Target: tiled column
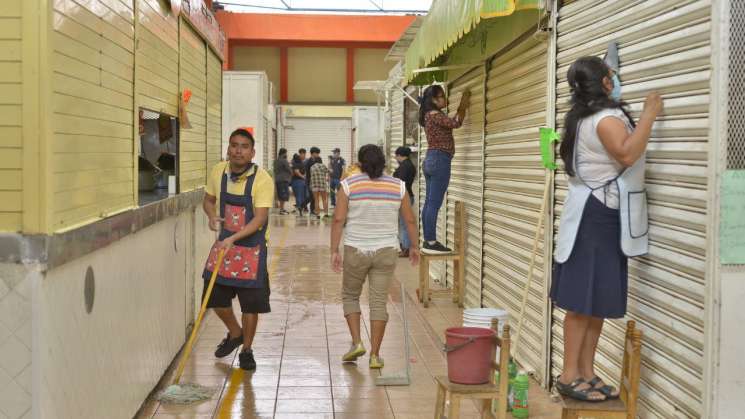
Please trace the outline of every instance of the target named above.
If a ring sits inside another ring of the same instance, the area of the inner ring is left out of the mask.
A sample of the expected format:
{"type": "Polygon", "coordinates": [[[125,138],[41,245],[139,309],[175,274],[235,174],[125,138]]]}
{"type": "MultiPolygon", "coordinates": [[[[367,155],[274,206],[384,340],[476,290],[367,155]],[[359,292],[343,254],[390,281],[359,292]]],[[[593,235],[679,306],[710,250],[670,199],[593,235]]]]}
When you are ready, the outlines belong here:
{"type": "Polygon", "coordinates": [[[32,324],[31,295],[35,278],[40,278],[40,271],[34,267],[29,267],[19,264],[13,264],[1,263],[0,268],[0,417],[6,417],[12,419],[32,417],[31,407],[32,381],[32,324]]]}

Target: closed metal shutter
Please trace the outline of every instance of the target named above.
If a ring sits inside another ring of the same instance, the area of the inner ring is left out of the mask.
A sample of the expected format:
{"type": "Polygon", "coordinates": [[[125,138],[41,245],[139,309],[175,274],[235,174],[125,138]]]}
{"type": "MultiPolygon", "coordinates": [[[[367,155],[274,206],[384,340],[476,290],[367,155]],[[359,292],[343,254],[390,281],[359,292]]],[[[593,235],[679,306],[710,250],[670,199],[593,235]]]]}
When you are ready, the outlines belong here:
{"type": "MultiPolygon", "coordinates": [[[[650,223],[650,254],[629,261],[628,317],[634,319],[644,334],[640,407],[640,417],[701,417],[703,412],[704,324],[706,277],[707,164],[709,121],[710,55],[710,1],[577,1],[560,9],[558,29],[557,119],[561,124],[568,108],[569,89],[565,76],[569,65],[580,56],[604,54],[608,41],[619,41],[623,99],[629,102],[633,115],[638,118],[646,93],[656,89],[665,95],[665,110],[654,126],[648,149],[647,185],[650,223]]],[[[622,319],[607,322],[599,344],[597,360],[598,374],[610,382],[616,382],[619,376],[625,323],[622,319]]],[[[554,374],[559,374],[562,364],[562,311],[557,309],[553,312],[552,357],[554,374]]],[[[566,177],[559,173],[556,183],[556,224],[558,222],[566,192],[566,177]]]]}
{"type": "Polygon", "coordinates": [[[207,159],[207,170],[211,170],[220,160],[224,158],[222,155],[221,135],[222,129],[222,63],[218,57],[209,49],[207,57],[207,159]]]}
{"type": "Polygon", "coordinates": [[[388,152],[386,157],[389,161],[388,167],[391,168],[391,173],[399,166],[395,158],[395,150],[404,144],[404,96],[402,91],[398,88],[394,88],[391,93],[391,102],[390,106],[391,112],[390,135],[391,135],[390,149],[388,152]]]}
{"type": "MultiPolygon", "coordinates": [[[[461,128],[453,130],[455,145],[455,155],[452,162],[452,169],[447,201],[447,246],[454,249],[455,203],[460,200],[465,203],[467,225],[466,232],[465,297],[465,307],[481,307],[482,249],[483,176],[484,104],[484,67],[481,66],[466,73],[449,86],[449,112],[451,116],[455,115],[464,91],[470,90],[471,94],[470,104],[461,128]]],[[[454,279],[454,265],[450,261],[447,265],[447,279],[450,284],[454,279]]]]}
{"type": "Polygon", "coordinates": [[[193,93],[186,109],[191,128],[187,129],[181,128],[179,142],[180,154],[179,179],[181,192],[193,190],[205,184],[207,173],[207,53],[205,42],[188,23],[182,19],[179,25],[179,41],[180,55],[179,78],[180,92],[189,89],[193,93]]]}
{"type": "Polygon", "coordinates": [[[299,148],[307,148],[309,156],[311,146],[317,146],[321,151],[321,156],[324,163],[328,163],[328,158],[334,148],[340,148],[342,157],[349,163],[351,159],[352,122],[350,118],[287,118],[284,125],[285,146],[289,153],[296,153],[299,148]]]}
{"type": "MultiPolygon", "coordinates": [[[[492,60],[487,80],[484,225],[484,267],[483,306],[504,309],[510,313],[510,321],[516,327],[520,313],[523,291],[526,283],[545,182],[545,172],[541,164],[538,129],[546,124],[547,60],[547,44],[528,37],[511,49],[492,60]]],[[[548,324],[544,319],[547,313],[545,285],[544,247],[542,241],[537,248],[536,263],[527,304],[520,343],[514,354],[521,365],[535,374],[536,379],[543,380],[546,365],[548,324]]]]}

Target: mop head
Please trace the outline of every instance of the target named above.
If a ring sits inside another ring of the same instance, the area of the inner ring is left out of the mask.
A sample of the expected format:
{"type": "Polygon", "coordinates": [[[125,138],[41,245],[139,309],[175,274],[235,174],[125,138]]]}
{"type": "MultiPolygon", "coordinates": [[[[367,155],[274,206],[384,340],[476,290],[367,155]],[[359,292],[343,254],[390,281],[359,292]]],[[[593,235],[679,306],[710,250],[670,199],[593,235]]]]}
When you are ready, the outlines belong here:
{"type": "Polygon", "coordinates": [[[162,402],[181,404],[187,404],[210,399],[215,393],[215,388],[207,387],[196,384],[175,384],[169,386],[158,396],[158,400],[162,402]]]}

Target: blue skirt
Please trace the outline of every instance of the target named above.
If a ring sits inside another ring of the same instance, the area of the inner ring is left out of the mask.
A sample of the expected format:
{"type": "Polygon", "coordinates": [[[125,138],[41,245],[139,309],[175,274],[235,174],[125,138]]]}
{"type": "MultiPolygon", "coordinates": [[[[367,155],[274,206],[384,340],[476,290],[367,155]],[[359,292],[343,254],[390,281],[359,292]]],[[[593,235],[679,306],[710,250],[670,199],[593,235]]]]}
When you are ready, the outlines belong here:
{"type": "Polygon", "coordinates": [[[626,314],[628,286],[628,258],[623,254],[620,244],[620,228],[619,211],[606,206],[591,194],[585,206],[572,253],[566,262],[554,265],[550,296],[556,306],[575,313],[601,318],[622,318],[626,314]]]}

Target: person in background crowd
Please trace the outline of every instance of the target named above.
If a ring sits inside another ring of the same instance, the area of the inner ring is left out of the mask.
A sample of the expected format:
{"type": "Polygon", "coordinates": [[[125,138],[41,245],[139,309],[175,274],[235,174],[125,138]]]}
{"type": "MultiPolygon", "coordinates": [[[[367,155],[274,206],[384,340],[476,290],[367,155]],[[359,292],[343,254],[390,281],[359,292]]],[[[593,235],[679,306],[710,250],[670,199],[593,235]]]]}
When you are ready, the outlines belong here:
{"type": "Polygon", "coordinates": [[[306,179],[305,167],[300,154],[295,154],[293,157],[291,169],[292,169],[292,175],[291,184],[295,200],[295,206],[299,217],[303,217],[304,205],[306,200],[305,177],[306,179]]]}
{"type": "MultiPolygon", "coordinates": [[[[331,267],[337,273],[343,272],[342,293],[343,309],[352,340],[351,348],[342,358],[342,362],[354,362],[367,352],[361,340],[360,326],[361,310],[359,300],[365,280],[367,280],[370,312],[371,346],[369,369],[381,369],[385,364],[379,353],[388,317],[386,306],[390,284],[393,277],[397,259],[399,218],[404,218],[411,237],[417,234],[414,216],[404,182],[384,174],[385,158],[381,149],[376,145],[369,144],[360,148],[358,156],[362,172],[344,179],[341,183],[331,230],[331,267]],[[343,259],[339,249],[343,232],[344,238],[343,259]]],[[[417,245],[412,244],[409,254],[412,264],[418,264],[419,258],[417,245]]]]}
{"type": "Polygon", "coordinates": [[[310,174],[306,165],[308,161],[307,152],[306,148],[301,148],[297,151],[300,157],[303,165],[303,170],[305,182],[305,189],[304,187],[305,194],[301,203],[304,211],[308,211],[308,205],[309,201],[308,197],[309,193],[309,188],[308,179],[310,174]]]}
{"type": "Polygon", "coordinates": [[[217,279],[207,302],[207,307],[212,308],[228,330],[227,335],[217,347],[214,355],[220,359],[227,356],[243,344],[239,357],[240,367],[245,370],[256,370],[256,363],[252,350],[252,345],[257,328],[259,314],[270,312],[270,294],[267,264],[268,216],[274,201],[274,187],[271,175],[251,162],[255,154],[253,136],[245,129],[237,129],[230,135],[228,153],[229,161],[219,163],[213,168],[206,184],[203,202],[203,209],[209,220],[209,229],[219,232],[219,240],[213,245],[203,271],[204,293],[207,289],[213,270],[218,269],[217,279]],[[238,323],[233,313],[232,299],[238,296],[242,314],[242,325],[238,323]],[[219,251],[224,251],[223,263],[217,266],[219,251]]]}
{"type": "Polygon", "coordinates": [[[289,199],[289,185],[292,178],[292,171],[287,156],[287,150],[284,148],[280,148],[277,159],[274,163],[274,178],[276,187],[276,191],[279,202],[280,210],[280,215],[284,215],[288,214],[285,208],[286,203],[289,199]]]}
{"type": "Polygon", "coordinates": [[[336,192],[340,185],[341,177],[344,171],[346,164],[345,160],[341,156],[339,148],[335,148],[332,155],[329,160],[330,180],[330,189],[331,205],[336,206],[336,192]]]}
{"type": "MultiPolygon", "coordinates": [[[[412,209],[414,202],[414,197],[412,187],[416,174],[416,170],[414,165],[410,159],[411,151],[409,147],[404,146],[396,148],[395,157],[399,164],[398,168],[394,172],[393,176],[404,181],[412,209]]],[[[409,249],[411,245],[411,241],[407,229],[404,218],[400,216],[399,227],[399,234],[401,249],[399,256],[404,258],[409,256],[409,249]]]]}
{"type": "Polygon", "coordinates": [[[305,166],[306,180],[306,191],[307,205],[309,208],[311,214],[316,214],[316,208],[315,210],[316,203],[313,194],[311,190],[311,174],[310,170],[311,166],[315,164],[316,158],[320,157],[320,149],[314,146],[310,148],[310,157],[304,161],[305,166]]]}
{"type": "Polygon", "coordinates": [[[353,175],[361,173],[361,169],[360,168],[359,163],[353,163],[347,167],[343,172],[341,177],[341,181],[353,175]]]}
{"type": "Polygon", "coordinates": [[[550,295],[555,305],[565,310],[564,333],[563,370],[556,382],[557,389],[565,396],[585,401],[601,401],[619,397],[618,389],[606,384],[594,373],[594,362],[598,341],[606,318],[622,318],[626,315],[628,287],[628,257],[643,255],[648,251],[648,225],[644,175],[646,151],[653,124],[662,109],[660,94],[651,93],[647,96],[638,123],[634,122],[621,98],[621,84],[617,75],[599,57],[581,57],[568,68],[567,79],[572,95],[571,108],[566,115],[560,153],[568,177],[569,189],[561,215],[550,295]],[[618,211],[622,207],[628,211],[618,211]]]}
{"type": "Polygon", "coordinates": [[[314,196],[315,208],[314,214],[316,218],[321,219],[320,208],[322,202],[326,217],[329,217],[328,199],[329,181],[328,183],[329,169],[324,165],[320,156],[315,158],[315,162],[311,167],[311,190],[314,196]]]}
{"type": "Polygon", "coordinates": [[[455,150],[454,140],[452,130],[461,126],[470,101],[470,91],[464,91],[457,112],[454,118],[449,117],[443,110],[447,109],[448,103],[443,88],[438,85],[433,85],[426,88],[422,98],[420,98],[419,123],[425,130],[428,147],[422,168],[426,183],[426,196],[422,211],[423,245],[422,252],[426,254],[444,254],[453,252],[436,240],[436,229],[437,217],[449,184],[451,173],[451,163],[455,150]]]}

